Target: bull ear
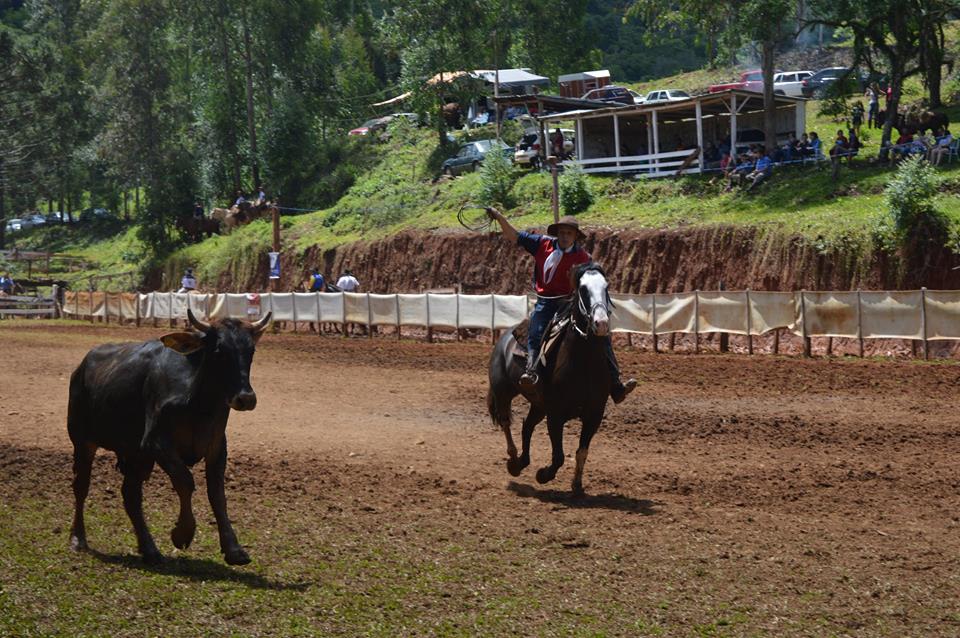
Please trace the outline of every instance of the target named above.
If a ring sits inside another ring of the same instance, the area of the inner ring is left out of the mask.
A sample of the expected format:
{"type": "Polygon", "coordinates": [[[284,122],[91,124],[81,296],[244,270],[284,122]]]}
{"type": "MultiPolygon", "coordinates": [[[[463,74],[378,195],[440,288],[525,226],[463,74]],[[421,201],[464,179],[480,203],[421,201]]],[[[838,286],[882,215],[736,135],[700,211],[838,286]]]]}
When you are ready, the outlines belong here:
{"type": "Polygon", "coordinates": [[[182,355],[189,355],[203,348],[203,334],[192,332],[174,332],[161,336],[160,340],[165,347],[169,348],[182,355]]]}

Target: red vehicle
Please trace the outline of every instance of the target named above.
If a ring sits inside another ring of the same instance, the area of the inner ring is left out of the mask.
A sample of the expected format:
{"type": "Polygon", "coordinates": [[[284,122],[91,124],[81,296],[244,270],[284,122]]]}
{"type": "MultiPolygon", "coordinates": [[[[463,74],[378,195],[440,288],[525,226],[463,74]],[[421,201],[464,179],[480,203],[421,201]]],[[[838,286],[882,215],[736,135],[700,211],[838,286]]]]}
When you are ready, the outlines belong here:
{"type": "Polygon", "coordinates": [[[741,73],[740,81],[728,83],[713,85],[708,88],[708,93],[715,93],[731,89],[738,89],[759,92],[763,92],[763,77],[762,70],[752,70],[741,73]]]}

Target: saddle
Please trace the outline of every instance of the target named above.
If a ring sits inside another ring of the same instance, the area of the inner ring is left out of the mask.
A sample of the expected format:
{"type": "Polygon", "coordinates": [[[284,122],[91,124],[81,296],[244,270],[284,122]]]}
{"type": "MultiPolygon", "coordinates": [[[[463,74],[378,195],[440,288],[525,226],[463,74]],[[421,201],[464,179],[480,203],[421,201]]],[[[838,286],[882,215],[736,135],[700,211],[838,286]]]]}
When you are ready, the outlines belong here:
{"type": "MultiPolygon", "coordinates": [[[[561,338],[572,321],[570,305],[565,305],[556,314],[547,325],[542,339],[538,357],[540,365],[545,368],[551,354],[560,342],[561,338]]],[[[529,326],[529,320],[525,320],[513,329],[514,340],[511,344],[511,352],[513,356],[522,361],[521,365],[525,366],[527,358],[527,342],[529,326]]]]}

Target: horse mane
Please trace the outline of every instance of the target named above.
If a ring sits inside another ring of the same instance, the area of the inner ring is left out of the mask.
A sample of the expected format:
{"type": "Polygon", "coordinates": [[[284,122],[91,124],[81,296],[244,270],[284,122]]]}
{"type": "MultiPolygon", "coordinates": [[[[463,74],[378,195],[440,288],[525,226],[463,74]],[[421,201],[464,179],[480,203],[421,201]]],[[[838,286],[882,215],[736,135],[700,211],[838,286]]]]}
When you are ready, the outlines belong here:
{"type": "Polygon", "coordinates": [[[588,272],[597,272],[603,276],[606,280],[606,274],[600,263],[590,260],[592,261],[580,264],[576,266],[573,272],[575,285],[578,285],[583,275],[588,272]]]}

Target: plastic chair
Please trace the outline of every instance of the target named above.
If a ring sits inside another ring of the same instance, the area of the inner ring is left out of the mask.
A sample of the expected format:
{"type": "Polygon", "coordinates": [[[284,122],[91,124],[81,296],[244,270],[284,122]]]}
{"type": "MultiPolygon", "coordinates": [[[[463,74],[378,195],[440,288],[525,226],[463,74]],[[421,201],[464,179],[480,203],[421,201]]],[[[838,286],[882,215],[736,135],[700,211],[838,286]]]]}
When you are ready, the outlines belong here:
{"type": "Polygon", "coordinates": [[[947,160],[950,164],[954,158],[960,158],[960,147],[957,146],[960,145],[960,138],[959,138],[952,141],[948,148],[948,156],[947,160]]]}

